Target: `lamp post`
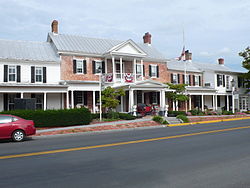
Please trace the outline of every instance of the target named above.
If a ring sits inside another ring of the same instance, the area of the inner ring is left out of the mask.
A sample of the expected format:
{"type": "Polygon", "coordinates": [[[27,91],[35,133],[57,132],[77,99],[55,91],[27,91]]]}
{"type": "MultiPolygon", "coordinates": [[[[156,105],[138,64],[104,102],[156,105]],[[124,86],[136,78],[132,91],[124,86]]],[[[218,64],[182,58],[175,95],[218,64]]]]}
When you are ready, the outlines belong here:
{"type": "Polygon", "coordinates": [[[102,67],[98,67],[97,72],[99,76],[99,106],[101,107],[99,107],[100,123],[102,120],[102,102],[101,98],[102,86],[102,67]]]}
{"type": "Polygon", "coordinates": [[[235,85],[235,80],[233,79],[231,80],[232,92],[232,113],[235,113],[235,108],[234,105],[235,107],[234,101],[235,103],[234,99],[234,95],[235,85]]]}

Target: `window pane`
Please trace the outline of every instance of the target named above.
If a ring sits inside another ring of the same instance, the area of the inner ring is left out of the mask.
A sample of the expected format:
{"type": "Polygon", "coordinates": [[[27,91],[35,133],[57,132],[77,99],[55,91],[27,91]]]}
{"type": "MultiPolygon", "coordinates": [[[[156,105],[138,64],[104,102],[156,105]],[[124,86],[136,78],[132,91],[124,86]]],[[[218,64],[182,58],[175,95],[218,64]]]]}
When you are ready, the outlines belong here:
{"type": "Polygon", "coordinates": [[[96,73],[101,73],[102,71],[102,62],[98,62],[98,60],[95,65],[96,67],[95,66],[96,70],[96,73]]]}
{"type": "Polygon", "coordinates": [[[1,124],[5,123],[9,123],[12,122],[12,117],[8,116],[2,116],[1,114],[0,118],[0,122],[1,124]]]}
{"type": "Polygon", "coordinates": [[[141,74],[142,73],[141,66],[140,64],[135,65],[137,66],[136,70],[137,68],[137,74],[141,74]]]}
{"type": "Polygon", "coordinates": [[[76,72],[79,73],[83,73],[83,62],[81,60],[77,60],[76,67],[76,72]]]}
{"type": "Polygon", "coordinates": [[[156,69],[156,66],[151,66],[151,73],[152,77],[156,77],[156,71],[157,73],[156,69]]]}
{"type": "Polygon", "coordinates": [[[9,81],[15,81],[15,74],[9,74],[9,81]]]}

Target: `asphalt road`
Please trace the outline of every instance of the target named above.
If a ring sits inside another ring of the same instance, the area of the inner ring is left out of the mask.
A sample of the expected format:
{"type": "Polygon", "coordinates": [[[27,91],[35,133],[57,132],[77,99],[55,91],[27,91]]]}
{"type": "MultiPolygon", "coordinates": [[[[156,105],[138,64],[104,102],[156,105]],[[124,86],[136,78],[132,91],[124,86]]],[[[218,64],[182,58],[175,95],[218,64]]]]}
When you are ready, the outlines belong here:
{"type": "Polygon", "coordinates": [[[126,187],[151,188],[174,188],[178,187],[185,188],[215,188],[219,187],[228,188],[250,188],[250,120],[237,121],[179,127],[156,128],[152,129],[119,131],[104,133],[98,133],[70,135],[34,138],[21,143],[15,143],[8,141],[0,141],[0,183],[0,188],[33,188],[46,187],[61,188],[65,187],[78,188],[97,188],[102,187],[109,188],[113,187],[120,188],[126,187]],[[20,154],[6,159],[1,159],[1,157],[20,154]],[[77,148],[76,151],[66,151],[66,149],[77,148]],[[49,154],[35,152],[51,151],[49,154]],[[96,146],[100,146],[96,148],[87,148],[87,146],[96,146]],[[22,156],[30,152],[30,156],[22,156]],[[225,130],[230,128],[240,128],[236,129],[225,130]],[[219,132],[213,130],[223,130],[219,132]],[[119,143],[115,147],[114,143],[119,143]],[[136,141],[132,143],[127,141],[136,141]],[[170,137],[178,135],[177,137],[170,137]]]}

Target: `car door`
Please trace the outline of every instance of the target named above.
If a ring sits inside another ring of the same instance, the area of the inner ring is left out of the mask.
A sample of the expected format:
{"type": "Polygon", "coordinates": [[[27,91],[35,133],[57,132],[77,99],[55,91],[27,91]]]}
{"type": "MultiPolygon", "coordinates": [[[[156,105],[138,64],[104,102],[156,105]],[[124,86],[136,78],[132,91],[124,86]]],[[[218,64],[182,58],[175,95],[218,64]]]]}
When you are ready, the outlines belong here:
{"type": "Polygon", "coordinates": [[[1,115],[0,116],[0,138],[10,138],[13,130],[11,129],[13,129],[12,126],[13,128],[12,123],[12,118],[11,116],[1,115]]]}

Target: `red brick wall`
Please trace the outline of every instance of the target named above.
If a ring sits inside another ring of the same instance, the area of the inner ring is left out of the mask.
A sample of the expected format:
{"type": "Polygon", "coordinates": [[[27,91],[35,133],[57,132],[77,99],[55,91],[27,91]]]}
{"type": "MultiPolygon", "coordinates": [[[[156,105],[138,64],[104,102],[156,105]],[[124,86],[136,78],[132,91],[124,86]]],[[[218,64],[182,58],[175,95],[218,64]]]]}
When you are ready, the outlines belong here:
{"type": "Polygon", "coordinates": [[[150,78],[153,80],[164,83],[169,82],[170,82],[170,78],[167,67],[165,63],[164,63],[148,62],[145,62],[143,63],[145,67],[145,77],[146,79],[150,79],[149,72],[149,65],[151,64],[155,64],[159,66],[159,78],[150,78]]]}

